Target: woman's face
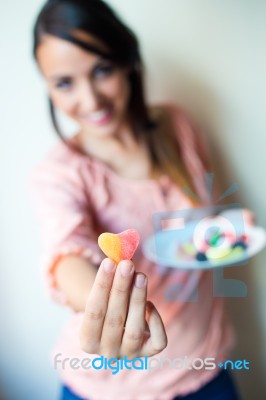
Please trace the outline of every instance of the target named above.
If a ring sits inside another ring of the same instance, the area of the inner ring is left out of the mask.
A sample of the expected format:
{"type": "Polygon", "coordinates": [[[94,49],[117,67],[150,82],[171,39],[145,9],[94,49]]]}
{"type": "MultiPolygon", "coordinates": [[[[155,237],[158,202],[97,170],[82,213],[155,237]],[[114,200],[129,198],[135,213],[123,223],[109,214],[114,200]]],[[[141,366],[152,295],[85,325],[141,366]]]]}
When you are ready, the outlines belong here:
{"type": "MultiPolygon", "coordinates": [[[[84,130],[86,132],[102,136],[111,136],[119,134],[119,129],[127,120],[127,114],[130,92],[127,74],[125,70],[114,65],[111,61],[107,60],[96,54],[88,52],[69,42],[53,36],[46,35],[37,50],[37,59],[41,70],[47,82],[49,94],[52,101],[55,106],[64,113],[79,123],[84,130]]],[[[90,44],[99,44],[96,39],[90,37],[90,44]]]]}

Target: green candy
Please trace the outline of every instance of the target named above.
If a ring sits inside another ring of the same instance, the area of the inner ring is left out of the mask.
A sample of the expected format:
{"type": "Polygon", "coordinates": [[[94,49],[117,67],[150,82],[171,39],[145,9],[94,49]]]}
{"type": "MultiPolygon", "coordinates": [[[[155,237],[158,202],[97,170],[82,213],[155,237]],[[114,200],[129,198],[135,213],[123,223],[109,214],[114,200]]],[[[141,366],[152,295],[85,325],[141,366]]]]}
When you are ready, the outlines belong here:
{"type": "Polygon", "coordinates": [[[209,244],[212,246],[216,246],[221,237],[220,233],[218,231],[214,233],[209,240],[209,244]]]}

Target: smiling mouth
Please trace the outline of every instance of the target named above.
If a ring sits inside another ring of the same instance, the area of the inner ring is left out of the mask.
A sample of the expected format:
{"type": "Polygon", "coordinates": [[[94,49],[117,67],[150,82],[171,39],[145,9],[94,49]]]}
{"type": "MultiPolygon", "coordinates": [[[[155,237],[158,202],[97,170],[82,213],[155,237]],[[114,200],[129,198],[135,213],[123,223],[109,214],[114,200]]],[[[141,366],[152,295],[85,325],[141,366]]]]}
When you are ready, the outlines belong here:
{"type": "Polygon", "coordinates": [[[104,124],[110,121],[113,114],[111,106],[103,108],[101,110],[94,112],[91,113],[87,115],[81,116],[80,118],[84,121],[94,124],[99,125],[104,124]]]}

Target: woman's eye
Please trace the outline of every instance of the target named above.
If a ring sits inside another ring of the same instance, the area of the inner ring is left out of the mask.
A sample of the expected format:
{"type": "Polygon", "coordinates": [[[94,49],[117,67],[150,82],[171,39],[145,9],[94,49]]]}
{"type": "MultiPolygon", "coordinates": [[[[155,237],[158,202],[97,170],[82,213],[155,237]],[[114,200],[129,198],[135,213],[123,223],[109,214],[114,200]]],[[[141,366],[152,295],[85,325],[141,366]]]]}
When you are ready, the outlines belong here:
{"type": "Polygon", "coordinates": [[[104,65],[100,65],[95,68],[93,72],[94,77],[99,78],[106,77],[110,75],[111,75],[114,70],[114,66],[111,64],[108,64],[104,65]]]}
{"type": "Polygon", "coordinates": [[[61,81],[57,82],[55,86],[57,87],[55,88],[62,89],[66,89],[70,88],[72,81],[71,83],[71,79],[62,79],[61,81]]]}

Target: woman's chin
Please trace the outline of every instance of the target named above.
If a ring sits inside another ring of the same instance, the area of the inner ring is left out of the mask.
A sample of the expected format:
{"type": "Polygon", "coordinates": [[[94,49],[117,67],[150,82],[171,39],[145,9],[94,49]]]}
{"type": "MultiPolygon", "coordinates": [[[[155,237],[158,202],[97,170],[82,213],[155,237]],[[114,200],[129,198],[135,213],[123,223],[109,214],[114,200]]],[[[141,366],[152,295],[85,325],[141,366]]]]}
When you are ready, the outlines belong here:
{"type": "Polygon", "coordinates": [[[99,137],[109,137],[116,136],[122,128],[123,126],[128,124],[128,116],[126,110],[121,107],[117,106],[111,106],[108,113],[103,114],[99,113],[95,115],[96,114],[78,115],[76,113],[75,117],[79,120],[79,123],[83,129],[89,133],[99,137]]]}
{"type": "Polygon", "coordinates": [[[119,124],[115,122],[105,123],[107,124],[98,125],[92,124],[86,121],[80,121],[81,128],[86,132],[87,132],[91,134],[100,138],[107,137],[113,137],[116,135],[119,130],[119,124]]]}

